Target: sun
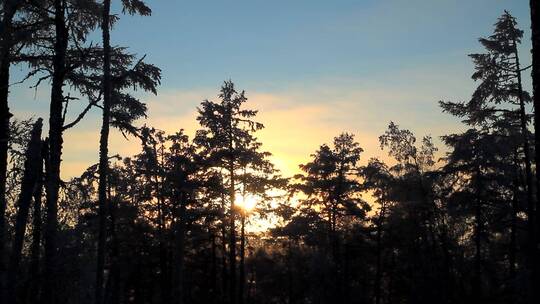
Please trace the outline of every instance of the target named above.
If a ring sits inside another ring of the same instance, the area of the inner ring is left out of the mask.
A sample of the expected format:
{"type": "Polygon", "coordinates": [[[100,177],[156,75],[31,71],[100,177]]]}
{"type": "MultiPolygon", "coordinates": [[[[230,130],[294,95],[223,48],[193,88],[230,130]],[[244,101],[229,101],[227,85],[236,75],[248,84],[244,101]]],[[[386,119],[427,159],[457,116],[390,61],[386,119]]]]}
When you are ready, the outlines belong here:
{"type": "Polygon", "coordinates": [[[249,195],[241,196],[243,195],[237,195],[235,201],[235,205],[242,209],[243,210],[248,212],[253,210],[256,207],[257,203],[257,199],[255,196],[249,195]]]}

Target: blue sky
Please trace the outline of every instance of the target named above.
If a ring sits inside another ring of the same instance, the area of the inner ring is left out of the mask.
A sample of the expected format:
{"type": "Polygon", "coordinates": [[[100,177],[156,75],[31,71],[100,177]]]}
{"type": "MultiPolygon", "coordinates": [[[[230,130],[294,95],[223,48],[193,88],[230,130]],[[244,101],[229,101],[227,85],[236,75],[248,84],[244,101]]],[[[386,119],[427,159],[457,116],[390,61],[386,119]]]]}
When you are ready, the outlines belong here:
{"type": "MultiPolygon", "coordinates": [[[[525,32],[522,54],[524,65],[530,61],[528,0],[332,0],[176,1],[147,1],[154,11],[151,17],[122,16],[111,36],[114,44],[126,46],[163,69],[163,80],[158,95],[144,97],[149,107],[149,124],[170,131],[185,127],[191,133],[195,128],[195,108],[202,99],[214,99],[223,80],[232,79],[240,89],[245,89],[253,107],[261,111],[260,118],[267,128],[260,136],[267,149],[275,154],[275,160],[286,173],[292,173],[298,163],[304,161],[317,147],[342,131],[354,132],[366,152],[366,157],[383,155],[377,147],[377,136],[382,133],[390,120],[415,131],[418,135],[430,134],[437,137],[460,129],[459,121],[439,111],[437,100],[461,100],[469,97],[475,85],[470,78],[472,66],[466,54],[482,51],[476,39],[489,34],[496,19],[506,9],[514,15],[525,32]]],[[[73,175],[97,160],[99,112],[94,111],[81,125],[66,133],[66,147],[64,155],[65,176],[73,175]]],[[[36,94],[25,85],[14,86],[11,107],[17,117],[47,116],[48,87],[42,87],[36,94]]],[[[134,140],[127,142],[115,133],[111,146],[113,153],[129,154],[136,152],[138,145],[134,140]]]]}
{"type": "Polygon", "coordinates": [[[506,9],[518,18],[522,27],[528,29],[528,0],[365,0],[347,1],[309,0],[265,1],[261,0],[241,1],[153,1],[153,17],[124,17],[113,34],[113,39],[120,44],[129,46],[138,53],[147,53],[149,59],[165,70],[163,87],[188,88],[211,85],[229,77],[240,83],[262,89],[278,89],[292,83],[311,82],[326,78],[361,78],[434,63],[448,63],[463,64],[464,54],[477,48],[476,38],[487,33],[498,16],[506,9]]]}

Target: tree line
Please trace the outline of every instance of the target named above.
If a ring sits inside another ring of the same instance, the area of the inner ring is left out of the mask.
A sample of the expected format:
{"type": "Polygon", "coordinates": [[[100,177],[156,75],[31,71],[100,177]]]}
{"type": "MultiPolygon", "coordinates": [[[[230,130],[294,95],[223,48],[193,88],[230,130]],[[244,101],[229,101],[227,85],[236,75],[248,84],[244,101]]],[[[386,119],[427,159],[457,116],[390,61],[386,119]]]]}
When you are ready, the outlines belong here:
{"type": "MultiPolygon", "coordinates": [[[[389,155],[386,161],[376,158],[363,161],[361,144],[352,133],[339,133],[331,143],[322,144],[300,168],[301,173],[287,178],[275,167],[256,134],[265,127],[257,119],[258,111],[250,108],[247,95],[229,80],[223,83],[217,100],[204,100],[197,109],[198,130],[191,139],[182,128],[171,134],[136,121],[146,116],[147,108],[137,91],[157,93],[162,71],[125,47],[113,44],[110,34],[121,15],[111,13],[111,0],[3,0],[0,7],[0,162],[0,298],[2,303],[228,303],[538,303],[540,299],[540,211],[537,192],[540,181],[540,133],[536,106],[540,106],[540,37],[537,1],[531,0],[532,66],[523,66],[520,49],[523,33],[514,17],[506,10],[495,22],[492,34],[479,40],[484,52],[470,55],[474,69],[472,80],[478,85],[467,101],[439,101],[442,111],[462,121],[465,131],[443,136],[442,158],[431,136],[420,137],[392,122],[379,138],[380,148],[389,155]],[[60,177],[64,134],[96,108],[101,112],[98,162],[77,177],[62,181],[60,177]],[[43,118],[13,119],[9,111],[11,72],[13,66],[25,66],[24,82],[36,89],[48,82],[50,91],[48,134],[43,134],[43,118]],[[111,126],[140,143],[139,153],[131,156],[110,155],[108,147],[111,126]],[[250,231],[249,226],[254,219],[275,223],[265,231],[250,231]],[[532,95],[525,90],[523,74],[532,72],[532,95]],[[102,41],[96,43],[90,38],[100,32],[102,41]],[[246,208],[246,200],[256,202],[254,208],[246,208]]],[[[149,16],[152,10],[141,0],[121,0],[122,14],[149,16]]]]}

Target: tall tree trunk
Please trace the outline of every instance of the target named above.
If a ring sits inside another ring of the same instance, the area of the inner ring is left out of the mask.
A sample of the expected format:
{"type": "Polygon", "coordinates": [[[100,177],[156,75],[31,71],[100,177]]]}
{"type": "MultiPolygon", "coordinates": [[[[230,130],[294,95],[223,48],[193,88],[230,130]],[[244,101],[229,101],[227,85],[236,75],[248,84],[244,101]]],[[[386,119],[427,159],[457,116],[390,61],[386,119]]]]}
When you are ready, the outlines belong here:
{"type": "Polygon", "coordinates": [[[385,206],[383,205],[381,209],[377,222],[376,233],[377,231],[376,240],[376,248],[377,252],[376,263],[376,273],[374,285],[375,289],[374,293],[375,299],[375,304],[380,304],[381,300],[381,295],[382,273],[382,226],[384,218],[385,206]]]}
{"type": "Polygon", "coordinates": [[[6,283],[7,275],[5,246],[6,242],[5,233],[5,214],[7,203],[5,194],[6,190],[7,174],[9,130],[9,122],[12,115],[9,111],[8,100],[9,93],[10,67],[11,59],[10,61],[12,26],[13,19],[16,9],[16,5],[15,1],[3,1],[3,11],[0,29],[0,300],[5,301],[7,296],[6,289],[6,283]]]}
{"type": "Polygon", "coordinates": [[[482,205],[480,197],[480,191],[481,187],[480,182],[480,169],[477,169],[476,175],[475,190],[475,213],[474,220],[475,218],[474,239],[475,248],[474,267],[474,274],[472,290],[475,303],[481,303],[483,298],[482,281],[482,235],[483,231],[482,214],[482,205]]]}
{"type": "MultiPolygon", "coordinates": [[[[540,164],[540,10],[540,3],[536,0],[530,0],[532,40],[532,72],[533,94],[533,102],[535,110],[534,116],[535,120],[535,124],[534,128],[535,132],[535,160],[537,165],[536,167],[536,190],[540,189],[540,168],[537,164],[540,164]]],[[[538,245],[539,245],[538,235],[540,232],[540,225],[537,224],[534,241],[530,246],[535,249],[532,268],[532,290],[533,294],[530,298],[530,303],[536,303],[540,302],[540,261],[538,245]]],[[[536,218],[540,220],[540,202],[537,192],[536,209],[536,218]]]]}
{"type": "Polygon", "coordinates": [[[210,238],[211,240],[211,258],[212,256],[211,265],[211,286],[212,292],[211,296],[213,300],[212,304],[213,303],[215,303],[217,284],[217,250],[216,237],[214,233],[215,232],[211,232],[210,238]]]}
{"type": "Polygon", "coordinates": [[[291,244],[292,242],[290,238],[291,237],[287,238],[287,253],[286,257],[287,275],[287,294],[288,300],[287,304],[292,304],[295,302],[293,292],[294,292],[293,283],[293,274],[292,253],[292,246],[291,244]]]}
{"type": "Polygon", "coordinates": [[[341,247],[340,249],[339,238],[337,228],[337,210],[338,206],[341,202],[338,200],[332,204],[331,212],[331,221],[330,240],[331,252],[333,264],[333,299],[337,302],[344,303],[343,295],[343,291],[344,285],[342,273],[342,263],[340,255],[341,247]]]}
{"type": "Polygon", "coordinates": [[[515,299],[516,295],[516,268],[517,246],[517,215],[519,211],[518,202],[518,185],[517,180],[514,187],[511,209],[512,208],[510,223],[510,228],[509,261],[509,271],[510,291],[511,299],[515,299]]]}
{"type": "Polygon", "coordinates": [[[28,303],[39,303],[41,277],[40,270],[40,253],[41,243],[42,221],[42,200],[44,177],[44,171],[43,162],[48,153],[47,143],[45,140],[42,144],[41,160],[38,169],[38,174],[39,174],[36,188],[33,195],[34,197],[33,220],[32,241],[30,252],[29,282],[28,293],[28,303]]]}
{"type": "Polygon", "coordinates": [[[235,190],[234,171],[233,166],[231,166],[230,183],[230,195],[229,193],[231,206],[230,215],[230,224],[229,257],[230,291],[229,289],[230,303],[232,304],[236,304],[236,241],[235,218],[236,214],[235,209],[235,190]]]}
{"type": "Polygon", "coordinates": [[[97,248],[97,255],[95,295],[95,304],[101,304],[103,301],[103,291],[106,237],[107,203],[107,193],[108,161],[108,145],[110,121],[111,91],[110,52],[110,10],[111,0],[103,0],[102,22],[101,26],[102,30],[103,50],[103,104],[102,123],[100,137],[99,168],[98,202],[99,206],[99,232],[97,248]]]}
{"type": "Polygon", "coordinates": [[[164,304],[170,303],[171,291],[171,279],[169,265],[169,235],[165,228],[166,223],[165,210],[165,203],[163,195],[163,190],[156,176],[156,187],[158,194],[158,212],[159,224],[158,222],[159,260],[160,274],[161,302],[164,304]]]}
{"type": "MultiPolygon", "coordinates": [[[[158,222],[158,238],[159,256],[161,300],[162,303],[166,304],[170,303],[171,291],[171,275],[169,267],[169,251],[170,238],[165,228],[166,224],[165,196],[165,192],[163,184],[163,177],[160,177],[159,171],[152,167],[148,172],[153,172],[155,194],[157,198],[158,222]]],[[[156,142],[153,145],[153,151],[157,168],[161,168],[164,166],[163,151],[164,148],[162,144],[158,149],[156,142]]]]}
{"type": "MultiPolygon", "coordinates": [[[[388,275],[388,284],[387,299],[386,303],[391,304],[394,302],[394,292],[396,289],[395,277],[397,276],[396,273],[396,263],[396,255],[394,251],[395,250],[390,250],[390,256],[391,254],[389,270],[391,270],[390,271],[388,275]]],[[[400,299],[398,299],[399,303],[400,299]]]]}
{"type": "Polygon", "coordinates": [[[230,281],[230,288],[229,292],[230,298],[230,303],[235,304],[237,295],[236,284],[236,240],[235,219],[236,215],[235,204],[235,164],[234,153],[232,125],[232,118],[228,118],[230,119],[229,124],[229,137],[229,151],[230,155],[229,164],[230,181],[229,189],[230,211],[230,241],[229,245],[230,281]]]}
{"type": "Polygon", "coordinates": [[[54,0],[54,12],[55,38],[53,61],[53,73],[52,77],[50,111],[49,124],[49,153],[47,177],[47,194],[46,203],[47,215],[45,231],[45,265],[43,295],[42,304],[54,304],[58,302],[55,299],[58,288],[57,284],[58,276],[57,262],[58,250],[57,246],[58,214],[58,204],[60,180],[60,171],[63,140],[63,104],[64,100],[63,89],[66,73],[66,56],[68,41],[68,32],[65,18],[66,8],[65,1],[61,0],[54,0]]]}
{"type": "Polygon", "coordinates": [[[245,237],[245,215],[242,215],[241,220],[241,234],[240,253],[239,286],[238,292],[239,296],[239,304],[243,304],[244,302],[245,294],[244,296],[245,282],[245,242],[246,244],[245,237]]]}
{"type": "Polygon", "coordinates": [[[351,302],[350,296],[351,284],[350,285],[351,279],[351,274],[350,267],[351,263],[350,244],[348,241],[345,241],[342,247],[343,247],[343,262],[342,273],[343,271],[342,279],[343,285],[342,290],[343,288],[343,303],[346,304],[351,302]]]}
{"type": "MultiPolygon", "coordinates": [[[[529,133],[527,125],[527,117],[525,107],[525,102],[523,93],[520,62],[517,46],[517,42],[513,40],[513,49],[516,65],[516,71],[518,90],[520,120],[520,124],[523,141],[524,156],[527,200],[527,217],[528,215],[527,227],[529,238],[529,258],[533,271],[533,282],[537,280],[536,278],[538,275],[537,271],[538,263],[537,249],[535,245],[537,242],[537,232],[536,223],[537,217],[535,213],[535,207],[532,171],[528,133],[529,133]]],[[[534,291],[538,286],[533,287],[534,291]]]]}
{"type": "Polygon", "coordinates": [[[27,221],[33,194],[38,183],[40,163],[42,162],[41,157],[41,132],[43,123],[41,117],[34,124],[29,144],[25,154],[26,159],[25,161],[23,178],[21,184],[21,190],[17,204],[17,211],[15,227],[15,234],[10,256],[10,261],[8,273],[8,303],[17,303],[17,290],[19,269],[22,253],[23,244],[27,221]]]}
{"type": "Polygon", "coordinates": [[[225,208],[226,201],[223,194],[221,198],[223,212],[222,216],[221,231],[221,263],[222,269],[221,277],[222,275],[221,282],[221,297],[222,303],[226,302],[228,287],[229,280],[228,279],[227,250],[226,246],[227,242],[227,238],[226,227],[227,225],[226,221],[225,208]]]}
{"type": "Polygon", "coordinates": [[[183,288],[184,280],[184,257],[185,235],[185,215],[186,211],[185,198],[182,194],[178,203],[176,220],[175,235],[175,242],[174,271],[173,298],[175,304],[183,304],[184,296],[183,288]]]}
{"type": "Polygon", "coordinates": [[[103,302],[110,304],[116,304],[120,303],[121,285],[120,279],[119,250],[119,241],[116,228],[117,218],[118,203],[116,199],[112,199],[111,193],[111,186],[109,180],[108,193],[108,200],[110,205],[107,211],[110,217],[110,221],[111,249],[111,256],[110,261],[111,265],[110,270],[110,274],[107,280],[105,294],[103,302]]]}

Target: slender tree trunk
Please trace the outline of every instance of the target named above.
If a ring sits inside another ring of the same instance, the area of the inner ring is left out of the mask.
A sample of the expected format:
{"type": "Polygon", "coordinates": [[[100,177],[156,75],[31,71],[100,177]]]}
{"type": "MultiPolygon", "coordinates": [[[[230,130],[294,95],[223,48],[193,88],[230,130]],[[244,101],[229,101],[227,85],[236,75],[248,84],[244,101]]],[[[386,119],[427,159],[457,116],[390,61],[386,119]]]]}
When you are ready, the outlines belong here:
{"type": "Polygon", "coordinates": [[[475,303],[481,303],[483,298],[482,283],[482,235],[483,231],[482,214],[482,206],[480,196],[480,169],[478,169],[476,173],[476,177],[477,179],[476,183],[475,214],[475,222],[474,241],[475,247],[474,268],[473,295],[475,303]]]}
{"type": "Polygon", "coordinates": [[[32,241],[30,253],[29,281],[28,294],[28,303],[39,303],[41,276],[40,271],[40,252],[41,242],[42,220],[42,196],[44,179],[43,164],[44,158],[46,158],[48,153],[47,150],[47,143],[45,140],[42,144],[41,158],[38,170],[38,179],[36,189],[34,193],[33,224],[32,237],[32,241]]]}
{"type": "Polygon", "coordinates": [[[229,247],[230,285],[229,295],[230,297],[230,304],[236,304],[236,240],[235,218],[236,214],[235,209],[235,183],[234,168],[231,164],[230,185],[229,194],[231,207],[230,214],[230,234],[229,247]]]}
{"type": "MultiPolygon", "coordinates": [[[[534,128],[535,132],[535,152],[536,172],[536,190],[540,189],[540,159],[540,74],[540,3],[536,0],[530,0],[532,40],[532,72],[533,94],[533,102],[535,111],[534,116],[535,120],[535,124],[534,128]]],[[[535,249],[533,260],[532,275],[532,295],[530,298],[530,303],[536,303],[540,302],[540,256],[538,247],[539,243],[538,236],[540,232],[540,225],[537,223],[532,223],[537,225],[533,244],[529,244],[535,249]]],[[[540,219],[540,202],[537,192],[536,207],[536,219],[540,219]]]]}
{"type": "Polygon", "coordinates": [[[383,205],[381,208],[381,212],[377,221],[376,249],[377,251],[376,269],[375,284],[375,304],[380,304],[381,300],[381,295],[382,273],[382,225],[384,217],[384,211],[385,209],[383,205]]]}
{"type": "MultiPolygon", "coordinates": [[[[525,102],[523,93],[520,63],[516,41],[514,39],[513,45],[516,67],[516,72],[518,88],[520,123],[521,131],[523,138],[523,144],[524,156],[527,200],[527,217],[528,215],[527,227],[529,238],[529,258],[533,271],[533,281],[535,281],[538,274],[537,272],[538,262],[537,250],[535,244],[537,243],[536,230],[536,220],[533,183],[532,171],[528,133],[529,133],[527,125],[527,117],[525,107],[525,102]]],[[[537,288],[538,287],[534,287],[533,290],[537,288]]]]}
{"type": "Polygon", "coordinates": [[[396,257],[395,253],[392,249],[391,252],[391,260],[390,262],[391,264],[389,268],[390,270],[388,277],[388,281],[387,302],[388,304],[392,304],[394,301],[394,292],[396,289],[395,285],[396,269],[396,257]]]}
{"type": "Polygon", "coordinates": [[[244,294],[245,286],[245,242],[246,244],[245,237],[245,215],[242,215],[241,220],[241,236],[240,253],[240,257],[239,290],[239,304],[244,304],[244,300],[245,296],[244,294]]]}
{"type": "Polygon", "coordinates": [[[518,193],[517,189],[519,184],[516,182],[512,200],[512,207],[510,228],[509,261],[509,270],[510,290],[511,298],[515,300],[516,284],[516,274],[517,240],[517,214],[519,210],[518,203],[518,193]]]}
{"type": "Polygon", "coordinates": [[[120,277],[119,254],[120,256],[119,247],[119,241],[116,228],[118,204],[117,200],[112,199],[111,193],[111,186],[109,180],[108,193],[108,201],[111,203],[108,209],[108,213],[110,217],[110,221],[111,249],[111,256],[110,260],[111,266],[110,274],[107,279],[105,295],[103,303],[116,304],[120,303],[121,286],[120,277]]]}
{"type": "Polygon", "coordinates": [[[226,222],[225,209],[225,199],[223,194],[222,199],[223,220],[221,224],[221,258],[222,282],[221,280],[222,286],[221,295],[222,303],[225,303],[227,295],[229,281],[228,279],[227,250],[226,245],[228,241],[227,240],[226,226],[227,226],[226,222]]]}
{"type": "Polygon", "coordinates": [[[175,239],[175,243],[174,274],[175,272],[174,281],[174,289],[173,295],[174,303],[179,304],[183,304],[184,296],[183,283],[184,285],[184,263],[185,229],[185,219],[186,207],[185,196],[181,195],[178,204],[177,209],[175,239]]]}
{"type": "Polygon", "coordinates": [[[46,202],[47,212],[47,217],[45,231],[45,266],[43,295],[42,304],[56,304],[57,282],[58,278],[57,274],[58,270],[57,262],[58,250],[56,242],[58,226],[58,201],[60,181],[60,170],[63,141],[63,104],[64,100],[63,91],[66,69],[66,54],[68,42],[68,32],[65,19],[66,6],[64,0],[54,0],[54,7],[55,41],[54,47],[53,68],[49,124],[49,153],[47,179],[47,198],[46,202]]]}
{"type": "Polygon", "coordinates": [[[333,299],[338,302],[343,303],[343,286],[344,284],[342,280],[342,268],[340,256],[340,249],[337,228],[337,209],[339,202],[333,202],[330,213],[331,215],[331,221],[330,240],[331,252],[333,264],[333,299]]]}
{"type": "MultiPolygon", "coordinates": [[[[151,168],[148,172],[153,172],[155,194],[157,198],[158,216],[158,237],[159,257],[161,302],[165,304],[169,304],[171,297],[171,275],[169,267],[169,252],[170,238],[165,228],[166,224],[165,195],[163,183],[163,177],[160,177],[159,173],[155,168],[151,168]]],[[[153,145],[153,152],[155,156],[155,160],[158,168],[162,168],[164,163],[163,154],[163,144],[158,148],[156,142],[153,145]]]]}
{"type": "Polygon", "coordinates": [[[454,303],[455,291],[455,287],[453,271],[452,272],[453,266],[451,248],[449,239],[448,234],[448,225],[444,219],[440,219],[439,224],[438,224],[441,228],[441,232],[439,233],[439,237],[441,245],[441,249],[444,256],[444,272],[445,276],[444,291],[447,299],[446,303],[454,303]]]}
{"type": "Polygon", "coordinates": [[[107,202],[108,154],[108,145],[110,121],[111,91],[110,52],[110,10],[111,0],[104,0],[103,4],[102,25],[101,23],[103,46],[103,104],[102,123],[100,137],[99,168],[98,202],[99,206],[99,220],[97,252],[97,261],[95,293],[95,304],[101,304],[103,301],[103,290],[106,240],[107,202]]]}
{"type": "MultiPolygon", "coordinates": [[[[214,233],[212,232],[210,237],[211,241],[211,254],[212,258],[211,265],[211,279],[212,297],[214,300],[216,296],[217,282],[217,252],[216,237],[214,233]]],[[[215,303],[215,300],[212,302],[215,303]]]]}
{"type": "Polygon", "coordinates": [[[5,214],[7,203],[5,195],[6,190],[7,174],[9,130],[9,122],[12,115],[9,111],[8,100],[9,93],[10,67],[11,39],[12,23],[16,8],[14,1],[3,1],[3,10],[2,19],[0,25],[0,300],[4,301],[7,295],[6,290],[6,275],[7,275],[5,246],[6,242],[5,233],[5,214]]]}
{"type": "Polygon", "coordinates": [[[221,291],[222,295],[221,300],[222,298],[222,303],[225,303],[226,295],[228,288],[229,281],[228,279],[227,254],[226,245],[227,241],[226,234],[226,228],[222,226],[222,236],[221,251],[222,249],[221,263],[222,269],[221,267],[222,272],[221,277],[222,289],[221,291]]]}
{"type": "Polygon", "coordinates": [[[343,303],[347,304],[351,302],[350,295],[351,283],[350,285],[351,280],[350,276],[351,276],[350,266],[351,262],[350,245],[349,241],[345,242],[343,246],[344,254],[343,278],[343,300],[344,298],[343,303]]]}
{"type": "Polygon", "coordinates": [[[30,141],[25,156],[26,158],[24,168],[24,172],[21,186],[21,190],[17,204],[18,208],[16,218],[14,241],[11,250],[10,261],[8,273],[8,303],[17,303],[17,290],[19,269],[22,253],[23,244],[27,221],[33,194],[35,191],[39,176],[39,171],[41,160],[41,132],[43,123],[40,117],[34,125],[31,135],[30,141]]]}
{"type": "Polygon", "coordinates": [[[159,182],[156,182],[158,194],[158,213],[159,221],[158,225],[159,257],[160,276],[161,300],[162,304],[169,304],[170,302],[171,291],[170,280],[171,279],[169,267],[169,237],[168,233],[165,228],[166,223],[165,214],[165,203],[162,194],[163,193],[159,186],[159,182]]]}
{"type": "Polygon", "coordinates": [[[229,245],[230,281],[230,303],[235,304],[237,296],[236,283],[236,234],[235,219],[236,215],[235,204],[235,195],[236,197],[235,188],[235,165],[233,139],[234,135],[232,131],[232,118],[229,118],[229,151],[230,155],[229,164],[230,181],[229,189],[230,211],[230,241],[229,245]]]}
{"type": "Polygon", "coordinates": [[[287,257],[286,261],[287,269],[287,290],[288,300],[287,304],[292,304],[295,302],[293,293],[294,291],[293,284],[294,286],[293,279],[293,274],[292,253],[292,244],[291,246],[292,241],[289,237],[287,240],[287,257]]]}

